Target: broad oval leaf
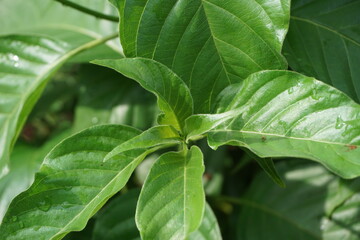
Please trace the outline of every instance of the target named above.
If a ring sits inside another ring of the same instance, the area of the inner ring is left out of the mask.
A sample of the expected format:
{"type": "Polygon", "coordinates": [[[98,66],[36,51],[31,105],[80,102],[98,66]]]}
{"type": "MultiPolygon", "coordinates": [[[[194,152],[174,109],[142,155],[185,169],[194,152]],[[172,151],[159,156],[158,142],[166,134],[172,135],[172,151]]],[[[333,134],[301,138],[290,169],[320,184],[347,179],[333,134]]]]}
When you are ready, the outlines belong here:
{"type": "MultiPolygon", "coordinates": [[[[134,189],[120,196],[113,200],[102,210],[96,215],[96,219],[92,240],[116,240],[120,239],[133,240],[140,240],[140,234],[135,223],[135,216],[136,206],[140,191],[134,189]]],[[[222,239],[217,220],[210,206],[206,203],[205,208],[204,216],[200,227],[195,232],[191,233],[188,239],[191,240],[220,240],[222,239]]]]}
{"type": "Polygon", "coordinates": [[[176,75],[173,71],[162,64],[150,59],[138,58],[134,58],[132,59],[108,60],[99,60],[93,61],[93,63],[111,68],[136,81],[144,88],[157,96],[159,107],[165,115],[159,120],[161,125],[171,125],[178,130],[183,130],[184,120],[193,113],[193,101],[189,89],[182,80],[181,78],[176,75]]]}
{"type": "Polygon", "coordinates": [[[114,37],[115,36],[107,37],[103,39],[93,40],[84,44],[73,47],[64,42],[44,37],[19,35],[0,36],[0,135],[0,171],[7,162],[11,150],[29,113],[42,92],[52,74],[61,67],[63,63],[75,55],[85,50],[96,46],[114,37]]]}
{"type": "Polygon", "coordinates": [[[242,227],[237,229],[237,239],[246,240],[262,240],[265,238],[269,240],[289,239],[298,240],[318,240],[322,239],[321,220],[324,216],[324,205],[326,200],[328,185],[337,179],[322,167],[311,164],[307,164],[300,160],[291,160],[279,165],[278,163],[277,167],[287,183],[287,188],[280,188],[268,180],[264,174],[258,175],[253,182],[244,197],[233,202],[241,204],[241,210],[237,224],[242,227]]]}
{"type": "Polygon", "coordinates": [[[179,134],[173,127],[169,126],[165,126],[156,126],[149,129],[145,131],[139,135],[127,141],[116,147],[110,152],[106,155],[104,159],[105,161],[123,152],[128,151],[133,149],[137,149],[141,148],[144,149],[161,146],[163,147],[167,147],[175,145],[178,145],[182,143],[182,138],[180,138],[179,134]]]}
{"type": "Polygon", "coordinates": [[[10,169],[9,173],[2,178],[0,178],[0,224],[11,202],[16,196],[30,187],[33,182],[35,177],[35,173],[39,170],[41,164],[44,158],[47,154],[58,142],[62,140],[66,137],[70,135],[70,131],[68,130],[56,136],[47,141],[45,144],[40,147],[36,147],[28,145],[22,143],[16,144],[10,158],[10,162],[9,167],[10,169]]]}
{"type": "Polygon", "coordinates": [[[198,133],[211,131],[208,135],[209,144],[214,148],[226,144],[241,146],[248,148],[260,157],[297,157],[310,159],[320,162],[334,172],[345,178],[352,178],[360,175],[359,159],[360,147],[360,106],[344,94],[337,90],[321,82],[294,72],[284,71],[264,71],[251,75],[238,89],[238,93],[232,98],[226,97],[219,101],[219,114],[226,117],[220,118],[216,115],[203,115],[193,116],[187,120],[191,123],[195,123],[194,126],[200,126],[195,122],[206,122],[203,128],[192,130],[189,124],[187,128],[189,132],[198,133]]]}
{"type": "MultiPolygon", "coordinates": [[[[285,239],[304,240],[336,240],[340,239],[347,240],[355,240],[359,239],[360,233],[360,226],[359,222],[360,214],[360,194],[359,189],[337,207],[329,218],[325,212],[325,207],[330,202],[339,197],[335,192],[340,189],[335,187],[340,180],[320,166],[315,166],[312,164],[307,164],[302,161],[297,159],[297,160],[276,165],[284,177],[288,185],[287,189],[280,189],[272,183],[267,180],[264,174],[257,176],[243,199],[234,200],[234,203],[242,204],[238,224],[243,227],[237,229],[237,239],[246,240],[262,240],[265,238],[271,240],[285,239]],[[329,195],[329,192],[334,192],[334,194],[329,195]]],[[[352,187],[343,185],[342,188],[352,187]]]]}
{"type": "Polygon", "coordinates": [[[120,190],[126,183],[136,167],[148,153],[151,153],[155,149],[127,151],[103,163],[104,156],[118,145],[141,133],[139,130],[121,125],[104,125],[90,128],[79,133],[65,140],[53,149],[46,158],[30,189],[16,197],[11,204],[0,228],[0,238],[9,240],[16,239],[60,239],[71,231],[78,231],[84,228],[88,220],[98,209],[104,205],[109,198],[120,190]]]}
{"type": "Polygon", "coordinates": [[[250,74],[264,69],[286,69],[286,63],[280,53],[283,41],[288,25],[290,1],[286,0],[265,1],[253,0],[244,1],[234,0],[225,1],[219,0],[149,0],[140,1],[110,0],[119,9],[120,17],[120,38],[126,57],[141,57],[150,58],[162,63],[170,68],[183,79],[190,89],[194,99],[196,113],[208,113],[213,108],[217,94],[231,83],[239,82],[250,74]]]}
{"type": "Polygon", "coordinates": [[[307,1],[297,0],[292,1],[291,21],[288,35],[284,44],[284,53],[292,69],[314,77],[334,86],[347,94],[356,101],[360,103],[360,70],[359,66],[360,58],[360,21],[359,17],[360,7],[360,2],[357,0],[346,0],[342,1],[334,0],[309,0],[307,1]]]}
{"type": "Polygon", "coordinates": [[[189,150],[184,150],[181,152],[172,152],[166,153],[159,158],[152,167],[143,187],[140,195],[136,212],[136,222],[141,234],[142,239],[170,239],[177,240],[186,239],[189,234],[197,229],[202,221],[205,204],[205,198],[202,181],[202,177],[204,170],[202,151],[198,147],[194,146],[189,150]]]}

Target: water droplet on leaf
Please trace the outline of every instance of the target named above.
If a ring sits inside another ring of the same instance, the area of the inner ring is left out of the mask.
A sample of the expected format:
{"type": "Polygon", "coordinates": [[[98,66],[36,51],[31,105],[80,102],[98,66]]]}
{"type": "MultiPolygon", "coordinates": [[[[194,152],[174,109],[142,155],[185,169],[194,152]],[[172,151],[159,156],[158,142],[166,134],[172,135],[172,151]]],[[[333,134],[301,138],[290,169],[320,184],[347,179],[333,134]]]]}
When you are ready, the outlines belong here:
{"type": "Polygon", "coordinates": [[[92,123],[95,124],[96,124],[100,121],[99,120],[97,117],[93,117],[92,119],[92,123]]]}
{"type": "Polygon", "coordinates": [[[341,117],[342,116],[338,116],[336,120],[335,128],[338,129],[340,129],[344,127],[345,125],[346,127],[346,124],[341,117]]]}
{"type": "Polygon", "coordinates": [[[18,60],[19,62],[19,57],[17,55],[13,55],[12,58],[12,60],[17,62],[18,60]]]}
{"type": "Polygon", "coordinates": [[[17,221],[17,216],[14,216],[10,219],[14,222],[17,221]]]}
{"type": "Polygon", "coordinates": [[[315,100],[319,100],[320,99],[320,95],[319,97],[317,90],[315,89],[312,90],[311,98],[313,98],[315,100]]]}
{"type": "Polygon", "coordinates": [[[45,201],[41,201],[39,204],[38,208],[42,211],[45,212],[49,211],[49,210],[51,206],[50,202],[46,200],[45,201]]]}
{"type": "Polygon", "coordinates": [[[288,94],[292,94],[294,91],[294,87],[292,87],[288,89],[288,94]]]}

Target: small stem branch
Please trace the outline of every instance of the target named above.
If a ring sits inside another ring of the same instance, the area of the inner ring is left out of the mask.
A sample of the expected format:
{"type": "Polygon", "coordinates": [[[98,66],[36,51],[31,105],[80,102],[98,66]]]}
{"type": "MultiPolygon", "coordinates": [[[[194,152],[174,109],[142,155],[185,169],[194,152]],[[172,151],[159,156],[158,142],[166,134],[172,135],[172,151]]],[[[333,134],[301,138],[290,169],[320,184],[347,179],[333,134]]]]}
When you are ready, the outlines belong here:
{"type": "Polygon", "coordinates": [[[99,18],[114,22],[119,22],[119,18],[118,17],[105,14],[95,11],[80,5],[68,0],[54,0],[56,1],[63,4],[64,5],[75,9],[79,11],[93,16],[99,18]]]}

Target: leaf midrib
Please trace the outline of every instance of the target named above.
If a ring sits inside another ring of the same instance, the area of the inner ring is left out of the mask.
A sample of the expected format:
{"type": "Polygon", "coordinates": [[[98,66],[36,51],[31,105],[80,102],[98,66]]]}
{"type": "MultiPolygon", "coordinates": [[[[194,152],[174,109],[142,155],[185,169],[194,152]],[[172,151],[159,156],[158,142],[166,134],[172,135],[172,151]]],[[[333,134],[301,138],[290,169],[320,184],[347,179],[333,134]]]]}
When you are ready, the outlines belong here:
{"type": "Polygon", "coordinates": [[[60,229],[58,232],[51,237],[51,239],[56,239],[54,238],[60,235],[58,234],[61,234],[66,233],[67,229],[67,227],[73,223],[74,221],[78,220],[78,218],[83,212],[87,210],[90,205],[96,200],[98,199],[97,197],[102,195],[103,192],[107,190],[108,190],[108,186],[110,185],[118,179],[124,171],[128,170],[132,165],[143,158],[147,155],[157,150],[156,149],[156,148],[145,151],[143,154],[142,154],[127,164],[125,168],[124,168],[116,174],[108,184],[106,184],[100,192],[94,196],[92,200],[88,203],[85,206],[76,216],[74,216],[70,222],[61,228],[60,229]]]}
{"type": "Polygon", "coordinates": [[[270,136],[279,137],[297,140],[305,141],[309,141],[321,143],[326,144],[344,146],[350,145],[353,146],[360,147],[360,145],[354,144],[349,144],[337,142],[331,142],[322,140],[318,140],[309,138],[303,138],[287,136],[282,135],[278,134],[270,133],[258,132],[242,130],[212,130],[208,132],[214,133],[219,132],[236,132],[253,134],[266,136],[270,136]]]}

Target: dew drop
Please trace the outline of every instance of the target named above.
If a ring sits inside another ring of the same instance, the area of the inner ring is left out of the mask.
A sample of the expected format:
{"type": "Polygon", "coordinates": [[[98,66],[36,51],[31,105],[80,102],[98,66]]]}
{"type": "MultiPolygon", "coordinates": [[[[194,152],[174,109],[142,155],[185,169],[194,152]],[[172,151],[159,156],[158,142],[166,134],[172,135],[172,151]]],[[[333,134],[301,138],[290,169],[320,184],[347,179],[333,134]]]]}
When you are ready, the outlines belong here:
{"type": "Polygon", "coordinates": [[[19,62],[19,57],[17,55],[13,55],[12,58],[12,60],[17,62],[18,60],[19,62]]]}
{"type": "Polygon", "coordinates": [[[14,216],[10,219],[14,222],[16,222],[18,218],[16,217],[18,216],[14,216]]]}
{"type": "Polygon", "coordinates": [[[312,90],[311,98],[315,100],[319,100],[320,99],[320,95],[319,97],[317,90],[315,89],[312,90]]]}
{"type": "Polygon", "coordinates": [[[19,65],[19,57],[17,55],[11,54],[10,53],[9,58],[13,63],[14,67],[18,67],[19,65]]]}
{"type": "Polygon", "coordinates": [[[24,227],[24,223],[21,221],[19,222],[20,228],[23,228],[24,227]]]}
{"type": "Polygon", "coordinates": [[[294,91],[294,87],[292,87],[288,89],[288,94],[292,94],[294,91]]]}
{"type": "Polygon", "coordinates": [[[42,211],[45,212],[49,211],[49,210],[51,206],[50,202],[45,200],[46,201],[41,201],[39,204],[38,208],[42,211]]]}
{"type": "Polygon", "coordinates": [[[96,124],[100,121],[99,120],[97,117],[93,117],[92,119],[92,123],[95,124],[96,124]]]}
{"type": "Polygon", "coordinates": [[[338,129],[340,129],[344,127],[345,125],[346,127],[346,124],[341,117],[342,116],[338,116],[336,120],[335,128],[338,129]]]}

